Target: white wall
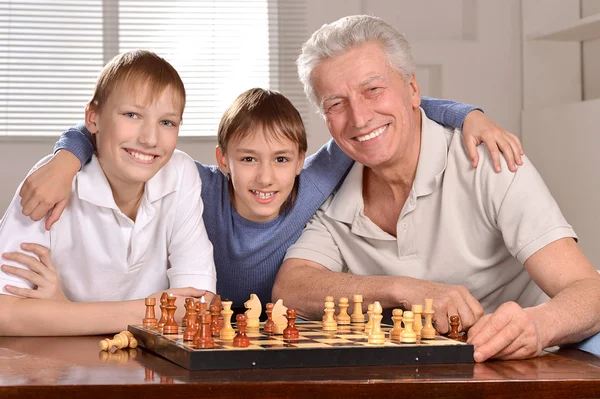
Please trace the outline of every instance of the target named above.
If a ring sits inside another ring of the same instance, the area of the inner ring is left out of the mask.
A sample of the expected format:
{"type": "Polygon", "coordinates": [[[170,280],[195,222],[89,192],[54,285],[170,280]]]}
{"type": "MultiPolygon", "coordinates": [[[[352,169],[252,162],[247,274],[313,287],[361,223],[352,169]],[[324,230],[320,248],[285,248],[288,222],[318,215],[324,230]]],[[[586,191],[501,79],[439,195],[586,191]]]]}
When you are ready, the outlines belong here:
{"type": "Polygon", "coordinates": [[[598,172],[597,153],[600,146],[600,137],[597,132],[600,125],[600,43],[597,39],[583,42],[575,41],[531,40],[536,33],[577,22],[581,17],[600,13],[600,3],[596,0],[522,0],[523,39],[524,105],[522,116],[522,138],[527,153],[544,179],[566,218],[574,228],[580,239],[579,244],[594,266],[600,269],[600,248],[597,243],[600,232],[600,176],[598,172]]]}
{"type": "MultiPolygon", "coordinates": [[[[369,13],[382,17],[406,33],[411,42],[419,66],[418,75],[424,94],[450,98],[482,106],[487,113],[508,129],[518,134],[520,130],[521,86],[520,0],[491,1],[487,0],[368,0],[307,0],[308,31],[312,32],[323,24],[343,16],[358,13],[369,13]]],[[[18,184],[36,161],[51,151],[56,137],[36,139],[9,139],[0,137],[0,185],[0,212],[4,212],[10,201],[18,184]]],[[[205,139],[183,138],[179,147],[201,162],[213,163],[215,140],[205,139]]],[[[309,152],[313,152],[330,138],[321,118],[312,109],[306,121],[309,138],[309,152]]]]}

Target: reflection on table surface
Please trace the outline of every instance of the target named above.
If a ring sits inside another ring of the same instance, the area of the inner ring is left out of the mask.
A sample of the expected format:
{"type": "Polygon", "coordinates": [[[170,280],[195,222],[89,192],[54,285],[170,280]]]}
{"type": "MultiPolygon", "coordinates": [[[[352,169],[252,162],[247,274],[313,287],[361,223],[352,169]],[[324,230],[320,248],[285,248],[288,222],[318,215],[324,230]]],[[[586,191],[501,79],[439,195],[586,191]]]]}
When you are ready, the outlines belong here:
{"type": "Polygon", "coordinates": [[[8,387],[55,386],[107,386],[161,384],[210,384],[214,386],[221,384],[264,384],[301,385],[312,388],[321,386],[338,384],[338,388],[349,384],[356,386],[378,385],[381,390],[391,384],[413,383],[458,384],[489,384],[501,382],[523,382],[553,384],[560,388],[566,381],[575,384],[590,383],[587,392],[595,386],[600,398],[600,358],[573,349],[548,351],[538,358],[521,361],[491,361],[483,363],[420,365],[286,369],[207,371],[189,371],[141,348],[104,352],[99,350],[98,341],[105,337],[90,336],[86,337],[0,337],[0,393],[9,392],[8,387]]]}

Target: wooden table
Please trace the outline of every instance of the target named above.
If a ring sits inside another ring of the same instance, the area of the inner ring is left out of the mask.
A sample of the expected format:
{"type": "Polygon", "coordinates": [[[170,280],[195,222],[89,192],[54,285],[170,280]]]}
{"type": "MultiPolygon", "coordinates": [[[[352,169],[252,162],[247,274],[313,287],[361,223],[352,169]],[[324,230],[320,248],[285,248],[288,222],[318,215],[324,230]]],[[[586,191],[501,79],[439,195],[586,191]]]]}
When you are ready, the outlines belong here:
{"type": "Polygon", "coordinates": [[[233,397],[258,398],[308,397],[312,399],[325,398],[375,397],[380,398],[423,398],[432,399],[465,397],[524,398],[600,398],[600,358],[574,349],[548,351],[538,358],[524,361],[492,361],[480,364],[426,365],[418,366],[364,367],[218,371],[191,372],[142,349],[131,349],[109,354],[98,350],[97,343],[101,337],[18,338],[4,337],[0,339],[0,399],[35,397],[48,398],[155,398],[167,399],[184,398],[220,398],[233,397]]]}

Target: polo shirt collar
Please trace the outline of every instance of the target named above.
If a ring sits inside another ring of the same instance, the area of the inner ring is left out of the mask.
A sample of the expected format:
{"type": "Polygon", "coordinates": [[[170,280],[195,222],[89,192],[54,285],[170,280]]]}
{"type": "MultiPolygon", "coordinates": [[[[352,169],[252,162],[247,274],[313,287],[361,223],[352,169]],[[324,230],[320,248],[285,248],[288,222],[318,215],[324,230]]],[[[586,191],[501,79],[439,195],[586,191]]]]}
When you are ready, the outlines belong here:
{"type": "Polygon", "coordinates": [[[434,192],[441,182],[442,177],[447,165],[448,149],[448,142],[446,137],[446,133],[443,127],[430,119],[426,116],[424,111],[421,109],[422,130],[421,131],[421,145],[419,159],[413,188],[417,197],[428,195],[434,192]]]}
{"type": "MultiPolygon", "coordinates": [[[[100,207],[108,208],[117,210],[119,209],[115,202],[110,186],[96,155],[94,155],[89,163],[84,166],[77,175],[77,194],[80,199],[100,207]]],[[[178,175],[177,171],[171,162],[167,162],[160,171],[146,183],[144,195],[149,202],[151,203],[162,198],[176,190],[178,175]]]]}
{"type": "MultiPolygon", "coordinates": [[[[427,117],[421,108],[422,124],[420,154],[413,189],[417,197],[432,194],[440,184],[447,164],[447,151],[448,145],[444,128],[427,117]]],[[[340,188],[335,194],[325,214],[333,219],[343,223],[354,224],[363,213],[364,207],[362,188],[364,165],[355,162],[340,188]]]]}

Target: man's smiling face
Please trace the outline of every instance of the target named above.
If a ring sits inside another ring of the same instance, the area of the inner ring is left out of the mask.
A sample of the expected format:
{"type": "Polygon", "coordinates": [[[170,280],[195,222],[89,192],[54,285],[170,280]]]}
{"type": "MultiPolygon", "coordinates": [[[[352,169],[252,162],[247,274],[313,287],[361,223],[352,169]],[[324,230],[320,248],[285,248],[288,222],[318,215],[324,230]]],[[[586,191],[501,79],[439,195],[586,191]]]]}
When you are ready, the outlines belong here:
{"type": "Polygon", "coordinates": [[[415,115],[419,111],[420,97],[418,86],[414,77],[407,83],[398,72],[391,68],[386,57],[378,43],[368,42],[320,63],[313,72],[312,78],[317,96],[323,110],[330,133],[339,146],[352,158],[368,167],[373,168],[389,166],[400,159],[411,135],[416,134],[417,119],[415,115]]]}

